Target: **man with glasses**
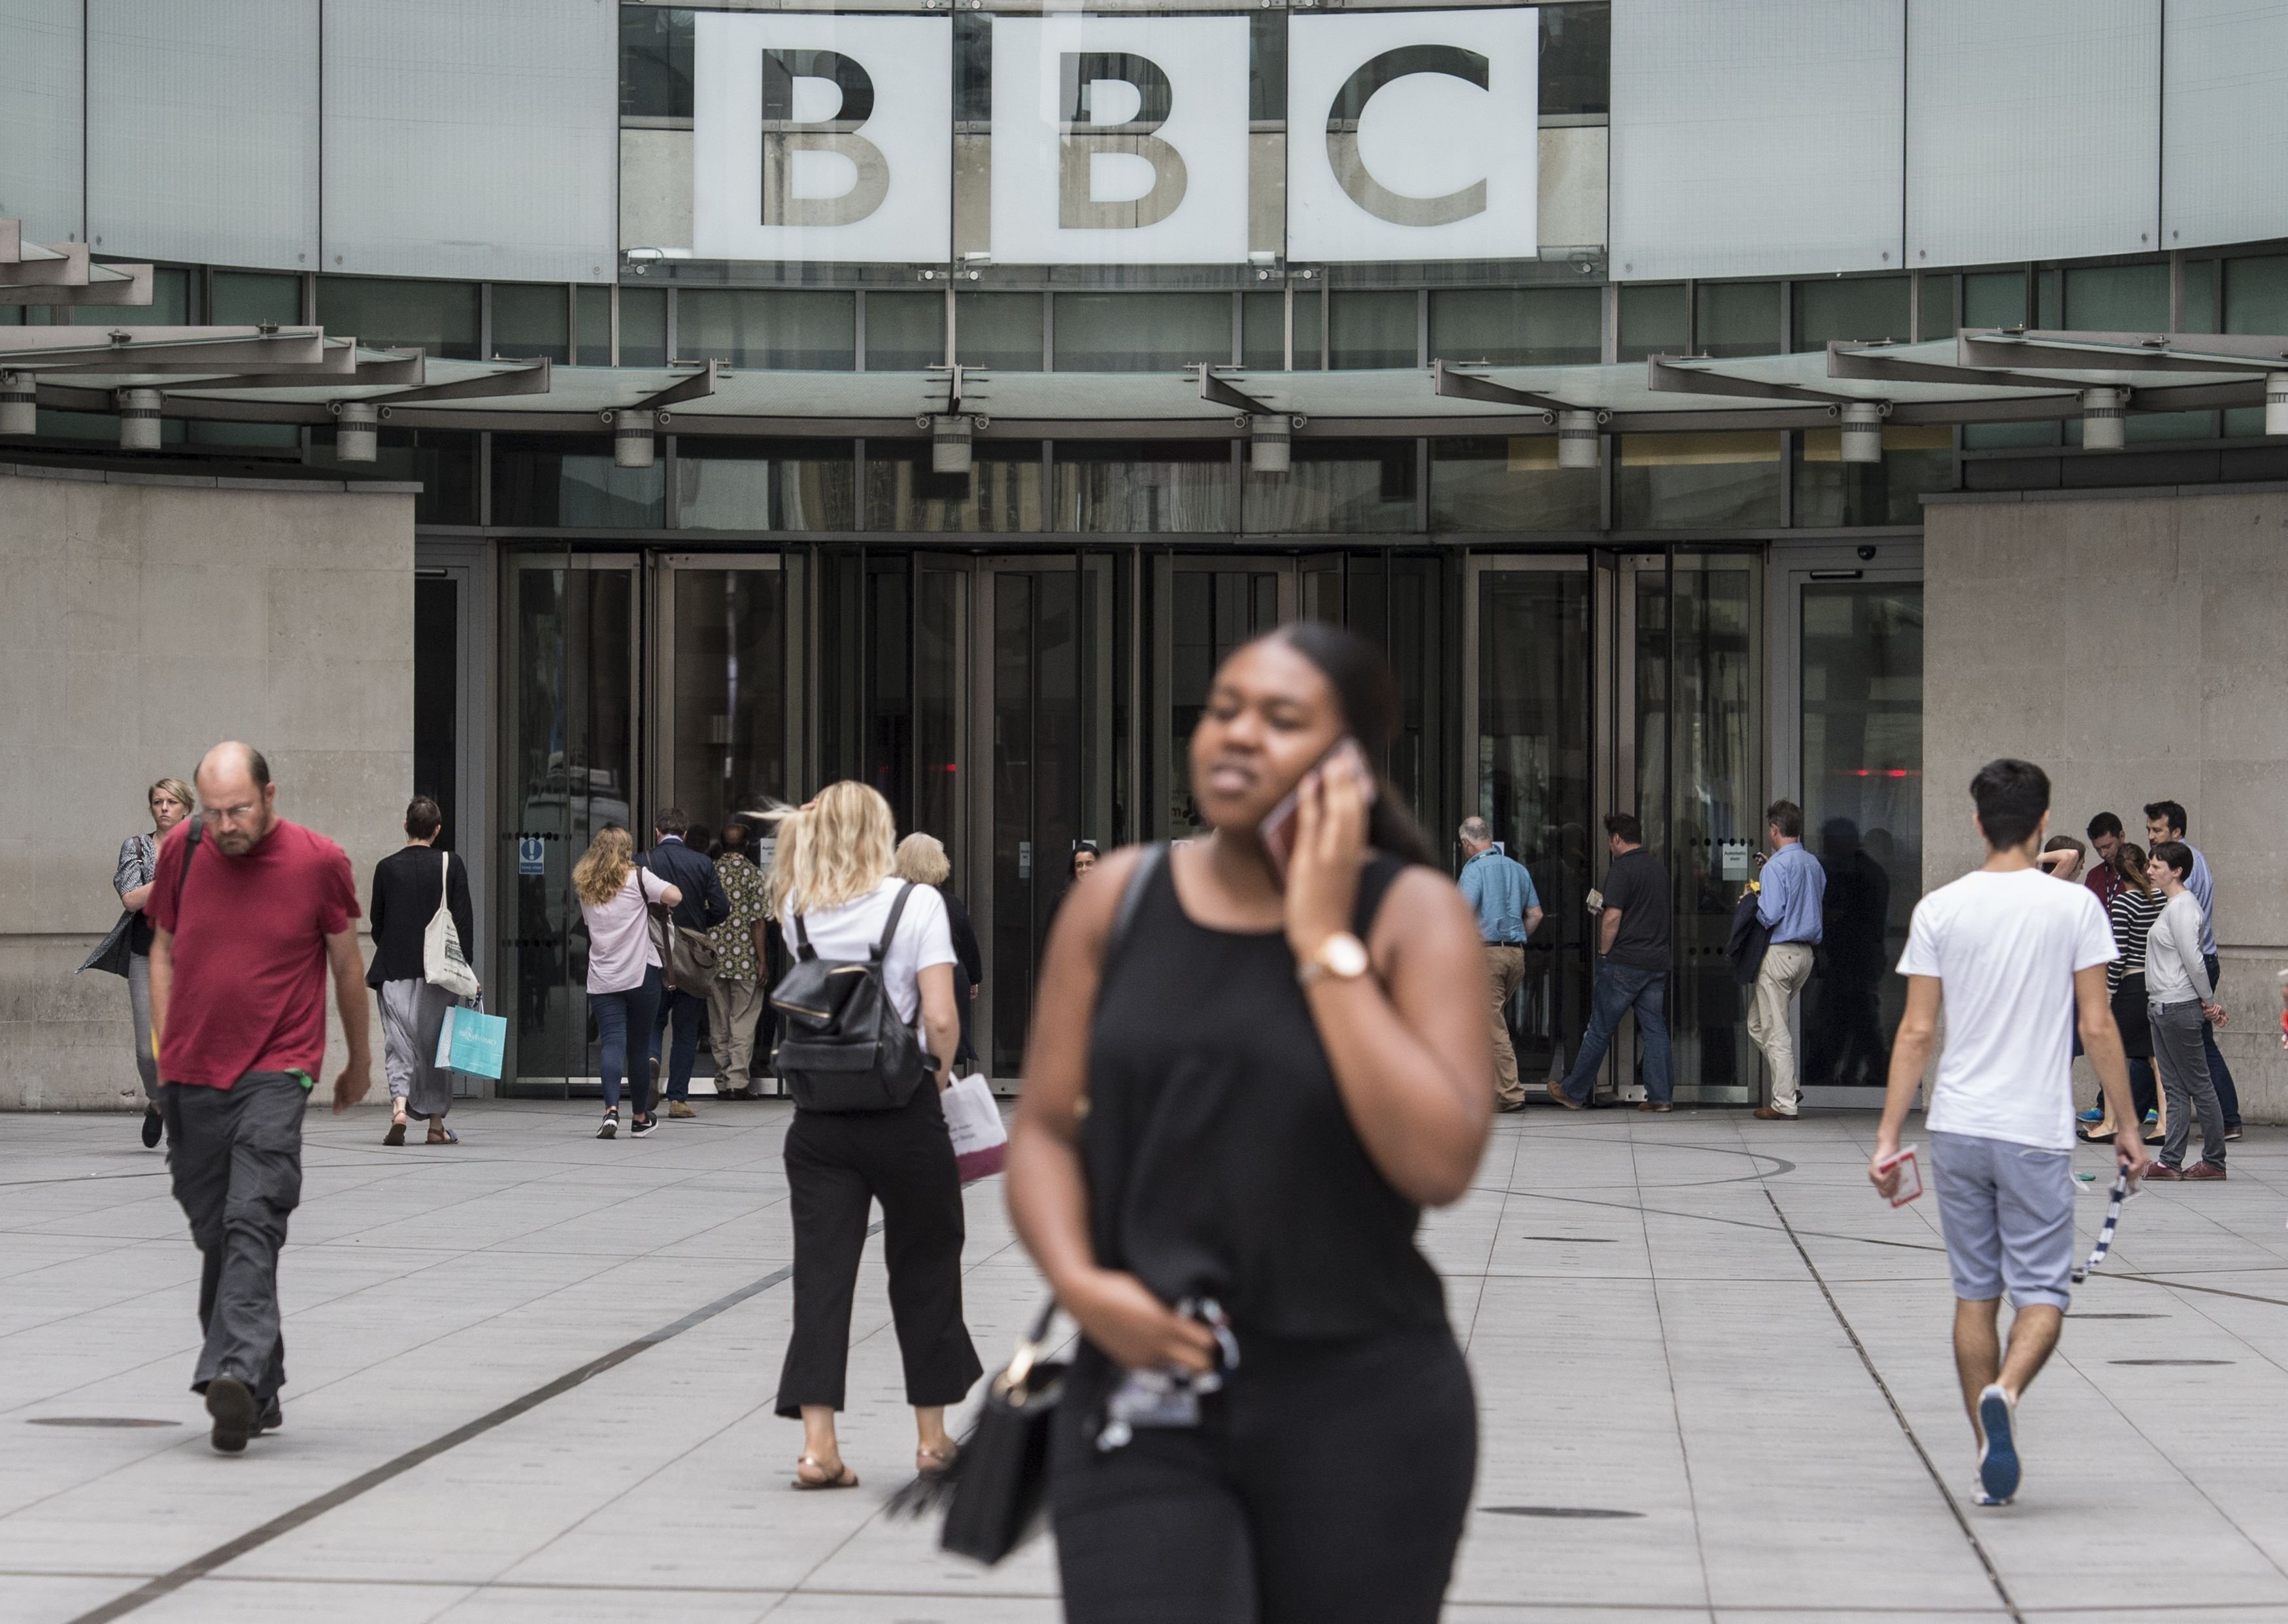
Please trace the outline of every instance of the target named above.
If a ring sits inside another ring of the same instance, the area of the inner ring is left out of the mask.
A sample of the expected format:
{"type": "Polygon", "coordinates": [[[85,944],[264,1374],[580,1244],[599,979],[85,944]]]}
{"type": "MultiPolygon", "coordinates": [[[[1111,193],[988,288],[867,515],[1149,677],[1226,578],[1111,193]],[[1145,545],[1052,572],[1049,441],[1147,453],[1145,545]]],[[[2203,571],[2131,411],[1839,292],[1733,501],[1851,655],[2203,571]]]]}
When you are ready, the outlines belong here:
{"type": "Polygon", "coordinates": [[[174,1189],[203,1260],[198,1311],[205,1339],[191,1386],[204,1396],[217,1452],[238,1454],[251,1437],[280,1426],[284,1367],[275,1272],[290,1213],[299,1200],[302,1115],[326,1049],[325,982],[330,970],[349,1056],[333,1088],[336,1113],[359,1102],[369,1089],[368,1008],[354,921],[361,914],[348,858],[332,840],[274,816],[275,790],[265,757],[247,744],[227,741],[207,753],[195,778],[202,811],[171,831],[160,849],[148,909],[155,926],[149,989],[174,1189]]]}

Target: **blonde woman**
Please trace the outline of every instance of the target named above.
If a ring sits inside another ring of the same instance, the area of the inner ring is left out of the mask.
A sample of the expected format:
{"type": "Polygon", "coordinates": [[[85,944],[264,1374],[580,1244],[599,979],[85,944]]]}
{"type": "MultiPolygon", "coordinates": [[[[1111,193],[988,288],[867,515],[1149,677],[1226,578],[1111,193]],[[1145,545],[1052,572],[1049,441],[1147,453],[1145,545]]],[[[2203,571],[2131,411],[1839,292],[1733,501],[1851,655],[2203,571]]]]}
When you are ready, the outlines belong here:
{"type": "Polygon", "coordinates": [[[932,1474],[950,1466],[956,1450],[944,1428],[944,1406],[961,1401],[982,1370],[962,1317],[960,1262],[965,1231],[958,1171],[938,1095],[949,1083],[958,1030],[951,944],[944,903],[937,890],[894,877],[895,826],[889,805],[873,788],[846,780],[830,786],[800,811],[781,814],[770,889],[788,953],[861,963],[871,957],[902,895],[903,907],[884,957],[886,989],[902,1019],[922,1029],[935,1086],[917,1088],[907,1105],[883,1112],[835,1114],[797,1109],[783,1145],[794,1234],[794,1323],[777,1395],[776,1414],[803,1422],[805,1442],[793,1486],[806,1491],[858,1487],[859,1478],[840,1456],[834,1417],[844,1403],[852,1303],[871,1200],[881,1201],[891,1308],[918,1427],[917,1470],[932,1474]]]}
{"type": "Polygon", "coordinates": [[[640,1069],[633,1082],[632,1137],[647,1137],[657,1124],[652,1112],[644,1047],[653,1025],[662,990],[662,967],[647,923],[647,908],[653,905],[672,907],[682,899],[681,889],[634,865],[632,840],[625,828],[607,824],[597,835],[573,870],[574,886],[590,938],[585,987],[600,1035],[600,1067],[605,1108],[596,1137],[610,1140],[617,1135],[622,1081],[632,1056],[640,1069]]]}
{"type": "Polygon", "coordinates": [[[132,835],[122,843],[113,882],[124,910],[112,931],[83,967],[115,968],[124,945],[124,963],[118,970],[129,981],[134,1034],[134,1058],[147,1101],[140,1137],[145,1148],[156,1148],[163,1133],[158,1070],[151,1042],[149,972],[153,927],[147,914],[160,840],[194,809],[195,798],[190,787],[179,779],[165,777],[153,782],[147,791],[147,805],[153,825],[153,833],[132,835]]]}
{"type": "Polygon", "coordinates": [[[962,899],[945,888],[950,874],[950,862],[941,843],[932,835],[918,832],[906,836],[896,849],[896,877],[934,887],[945,903],[957,969],[956,997],[959,1025],[958,1040],[954,1064],[957,1074],[975,1068],[977,1060],[972,1040],[972,1010],[981,979],[981,952],[970,914],[962,899]]]}

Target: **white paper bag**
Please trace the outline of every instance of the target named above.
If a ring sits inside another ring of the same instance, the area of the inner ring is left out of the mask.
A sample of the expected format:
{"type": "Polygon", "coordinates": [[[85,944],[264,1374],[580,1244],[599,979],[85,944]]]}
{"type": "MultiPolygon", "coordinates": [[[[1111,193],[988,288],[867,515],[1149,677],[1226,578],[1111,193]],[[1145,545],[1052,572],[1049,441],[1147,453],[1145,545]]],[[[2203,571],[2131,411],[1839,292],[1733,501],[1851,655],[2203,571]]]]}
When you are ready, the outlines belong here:
{"type": "Polygon", "coordinates": [[[975,1073],[956,1076],[940,1097],[956,1154],[961,1181],[965,1184],[1002,1171],[1008,1137],[997,1103],[983,1075],[975,1073]]]}

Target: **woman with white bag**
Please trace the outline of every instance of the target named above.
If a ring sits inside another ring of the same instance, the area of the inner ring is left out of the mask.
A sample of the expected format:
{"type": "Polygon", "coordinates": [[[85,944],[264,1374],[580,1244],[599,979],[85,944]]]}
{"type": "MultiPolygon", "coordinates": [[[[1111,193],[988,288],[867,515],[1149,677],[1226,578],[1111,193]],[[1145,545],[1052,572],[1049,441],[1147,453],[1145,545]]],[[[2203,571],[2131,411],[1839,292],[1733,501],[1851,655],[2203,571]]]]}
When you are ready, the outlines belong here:
{"type": "Polygon", "coordinates": [[[452,1104],[451,1073],[435,1064],[443,1022],[462,997],[473,997],[481,990],[466,954],[475,937],[466,864],[457,856],[434,849],[443,824],[441,810],[433,798],[417,795],[408,805],[404,820],[407,845],[376,866],[369,912],[375,955],[367,979],[378,996],[393,1121],[383,1143],[393,1146],[404,1144],[409,1117],[428,1122],[426,1144],[458,1145],[459,1136],[443,1121],[452,1104]]]}

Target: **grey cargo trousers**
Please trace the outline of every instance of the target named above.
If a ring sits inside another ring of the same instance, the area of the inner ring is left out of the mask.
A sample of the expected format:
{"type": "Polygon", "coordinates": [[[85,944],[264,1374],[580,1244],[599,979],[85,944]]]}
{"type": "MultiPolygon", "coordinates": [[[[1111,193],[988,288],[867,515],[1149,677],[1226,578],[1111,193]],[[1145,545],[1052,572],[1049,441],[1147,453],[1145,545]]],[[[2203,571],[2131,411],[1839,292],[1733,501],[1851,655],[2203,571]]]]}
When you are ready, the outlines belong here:
{"type": "Polygon", "coordinates": [[[308,1091],[298,1074],[283,1072],[247,1073],[227,1089],[171,1082],[163,1090],[173,1193],[185,1212],[203,1262],[198,1313],[205,1339],[191,1388],[203,1393],[211,1379],[227,1374],[247,1383],[260,1411],[267,1408],[284,1382],[282,1333],[276,1288],[276,1264],[301,1187],[301,1133],[308,1091]]]}

